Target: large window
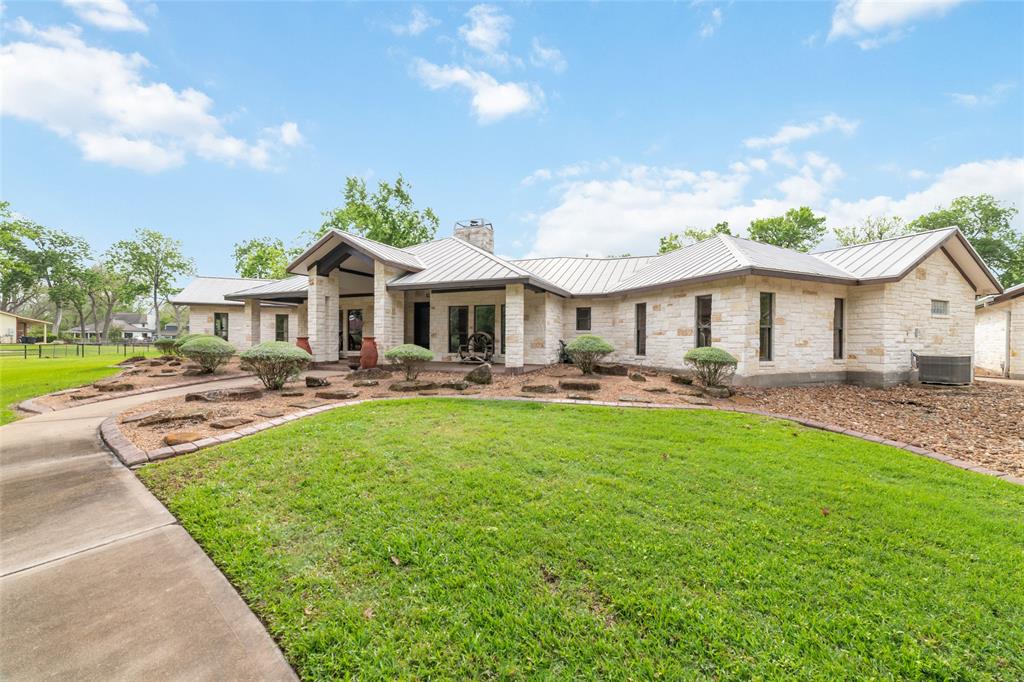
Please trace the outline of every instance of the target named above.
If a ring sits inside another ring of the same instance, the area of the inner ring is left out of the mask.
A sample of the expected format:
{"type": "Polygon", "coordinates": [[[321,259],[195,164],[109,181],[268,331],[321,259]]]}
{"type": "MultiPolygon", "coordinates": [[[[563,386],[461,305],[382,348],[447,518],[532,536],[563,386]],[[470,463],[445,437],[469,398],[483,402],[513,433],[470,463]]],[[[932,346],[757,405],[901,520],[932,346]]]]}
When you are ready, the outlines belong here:
{"type": "Polygon", "coordinates": [[[770,361],[773,357],[773,325],[774,303],[774,294],[767,292],[760,292],[760,308],[759,325],[760,329],[759,342],[759,360],[764,361],[770,361]]]}
{"type": "Polygon", "coordinates": [[[275,340],[280,342],[288,340],[288,314],[277,314],[275,317],[275,340]]]}
{"type": "Polygon", "coordinates": [[[347,311],[346,318],[347,330],[345,351],[361,351],[363,332],[363,314],[361,309],[353,309],[347,311]]]}
{"type": "Polygon", "coordinates": [[[214,313],[214,335],[228,341],[229,314],[227,313],[214,313]]]}
{"type": "Polygon", "coordinates": [[[638,303],[635,307],[635,324],[636,350],[635,355],[642,356],[646,355],[646,340],[647,334],[646,311],[646,303],[638,303]]]}
{"type": "Polygon", "coordinates": [[[696,347],[706,347],[711,346],[711,339],[712,331],[711,327],[712,315],[712,295],[702,295],[695,298],[696,340],[696,347]]]}
{"type": "Polygon", "coordinates": [[[484,332],[490,335],[492,344],[495,339],[495,315],[496,309],[495,305],[476,305],[474,308],[474,333],[479,332],[484,332]]]}
{"type": "Polygon", "coordinates": [[[834,359],[842,359],[844,355],[845,300],[837,297],[834,302],[833,337],[833,355],[834,359]]]}
{"type": "Polygon", "coordinates": [[[578,307],[576,310],[576,331],[591,331],[591,307],[578,307]]]}
{"type": "Polygon", "coordinates": [[[448,353],[458,353],[461,347],[466,345],[468,340],[468,306],[450,306],[448,313],[448,353]]]}

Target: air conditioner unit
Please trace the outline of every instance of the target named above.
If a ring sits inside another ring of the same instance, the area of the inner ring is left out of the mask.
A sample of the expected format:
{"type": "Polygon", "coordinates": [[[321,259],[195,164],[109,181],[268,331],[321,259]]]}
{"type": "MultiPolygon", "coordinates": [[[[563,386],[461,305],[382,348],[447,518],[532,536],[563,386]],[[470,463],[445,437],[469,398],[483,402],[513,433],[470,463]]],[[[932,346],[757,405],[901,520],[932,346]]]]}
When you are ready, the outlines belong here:
{"type": "Polygon", "coordinates": [[[919,374],[919,381],[923,383],[958,385],[970,384],[972,380],[972,356],[928,356],[914,354],[919,374]]]}

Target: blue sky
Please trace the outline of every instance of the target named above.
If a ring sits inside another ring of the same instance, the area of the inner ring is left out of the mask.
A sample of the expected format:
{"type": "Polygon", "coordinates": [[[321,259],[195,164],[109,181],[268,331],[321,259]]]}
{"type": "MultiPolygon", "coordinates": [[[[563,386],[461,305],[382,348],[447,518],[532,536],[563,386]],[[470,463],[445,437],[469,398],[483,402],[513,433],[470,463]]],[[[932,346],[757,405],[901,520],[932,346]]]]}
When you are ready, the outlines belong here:
{"type": "Polygon", "coordinates": [[[231,274],[231,245],[250,236],[278,236],[289,242],[320,223],[320,212],[338,204],[346,175],[392,180],[400,171],[412,183],[417,204],[434,207],[446,236],[455,220],[482,216],[495,222],[497,251],[507,256],[650,253],[663,233],[725,220],[743,230],[751,219],[806,204],[825,214],[833,227],[874,215],[915,216],[964,193],[988,192],[1024,208],[1024,3],[962,3],[955,0],[925,0],[915,3],[561,3],[557,4],[127,3],[116,0],[73,0],[47,4],[5,3],[3,12],[2,195],[21,215],[86,236],[98,250],[144,225],[179,237],[203,274],[231,274]]]}

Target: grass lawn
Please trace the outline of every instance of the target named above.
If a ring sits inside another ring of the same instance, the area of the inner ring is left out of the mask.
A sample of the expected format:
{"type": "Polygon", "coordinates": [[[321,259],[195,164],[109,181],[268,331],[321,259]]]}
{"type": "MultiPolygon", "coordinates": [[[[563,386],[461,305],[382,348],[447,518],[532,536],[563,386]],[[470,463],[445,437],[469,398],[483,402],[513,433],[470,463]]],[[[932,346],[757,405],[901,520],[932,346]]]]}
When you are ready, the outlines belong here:
{"type": "Polygon", "coordinates": [[[233,581],[304,679],[573,677],[622,679],[749,678],[1024,679],[1024,488],[886,447],[749,415],[700,411],[663,411],[437,399],[371,403],[318,415],[247,439],[144,467],[138,473],[233,581]]]}
{"type": "Polygon", "coordinates": [[[0,425],[15,421],[16,415],[10,407],[22,400],[63,389],[87,384],[117,372],[116,363],[124,359],[123,355],[110,353],[101,355],[88,355],[84,357],[73,357],[41,358],[0,357],[0,425]]]}

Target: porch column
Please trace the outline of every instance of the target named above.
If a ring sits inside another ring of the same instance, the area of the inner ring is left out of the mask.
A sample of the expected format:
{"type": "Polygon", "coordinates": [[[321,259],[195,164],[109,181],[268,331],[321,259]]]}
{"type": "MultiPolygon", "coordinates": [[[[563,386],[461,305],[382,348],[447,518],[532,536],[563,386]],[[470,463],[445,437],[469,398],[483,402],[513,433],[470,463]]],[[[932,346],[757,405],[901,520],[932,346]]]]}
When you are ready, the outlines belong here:
{"type": "MultiPolygon", "coordinates": [[[[244,309],[245,319],[249,328],[249,332],[245,337],[248,342],[246,347],[251,347],[261,343],[261,302],[257,299],[248,299],[244,305],[244,309]]],[[[247,342],[244,339],[243,343],[247,342]]]]}
{"type": "Polygon", "coordinates": [[[374,298],[373,329],[381,364],[385,364],[384,353],[389,349],[404,343],[405,301],[405,291],[388,291],[386,284],[402,274],[402,270],[374,261],[374,298]]]}
{"type": "Polygon", "coordinates": [[[308,307],[306,302],[303,302],[296,307],[296,318],[297,322],[296,327],[296,337],[308,337],[308,307]]]}
{"type": "Polygon", "coordinates": [[[309,278],[309,288],[307,304],[308,314],[308,334],[314,362],[337,362],[339,357],[338,319],[339,299],[338,278],[333,274],[329,276],[318,276],[314,271],[309,278]]]}
{"type": "Polygon", "coordinates": [[[505,333],[505,364],[507,369],[513,373],[520,373],[524,366],[525,341],[524,336],[524,284],[507,284],[506,288],[505,333]]]}

